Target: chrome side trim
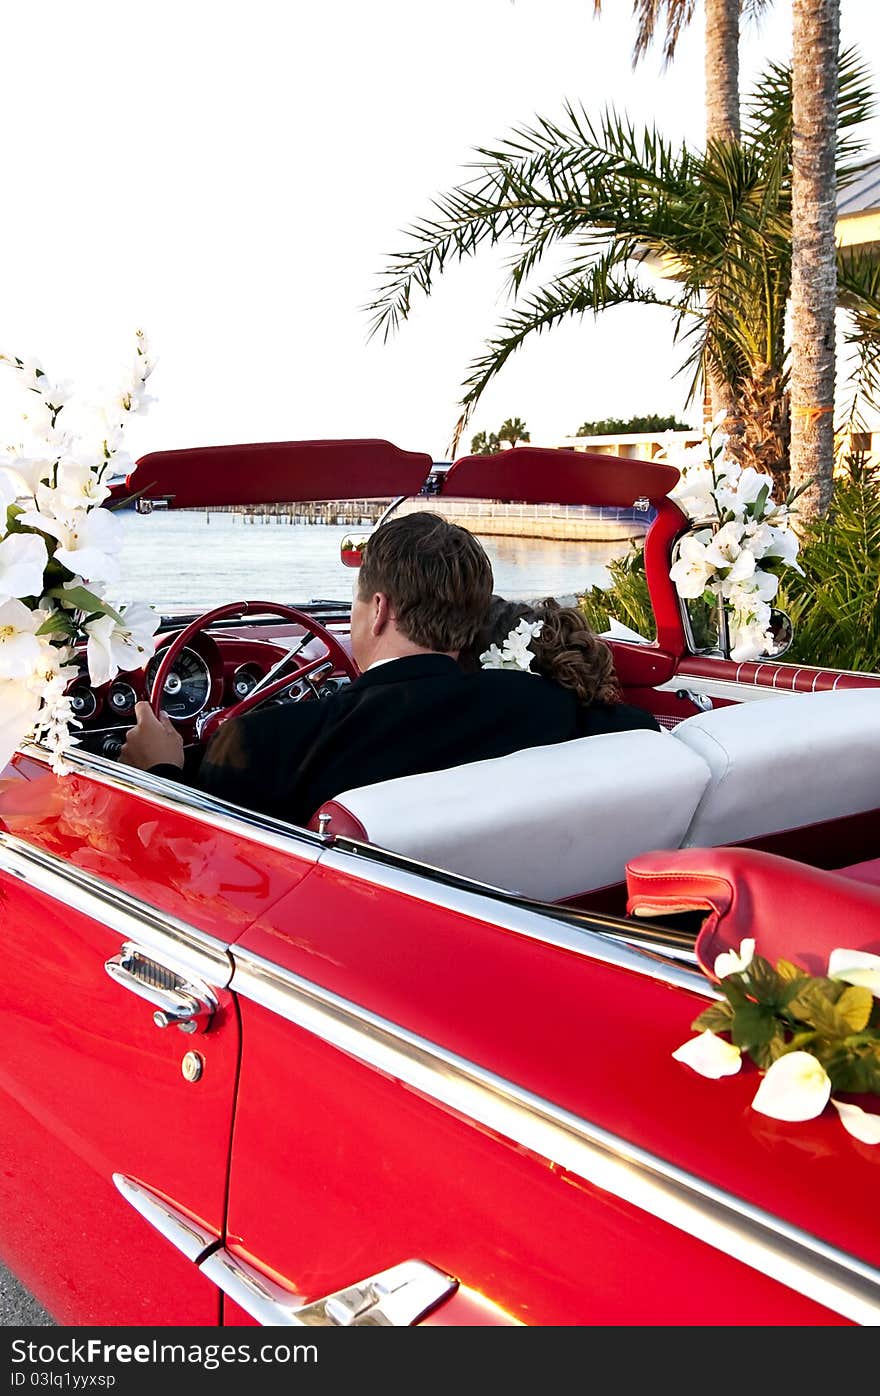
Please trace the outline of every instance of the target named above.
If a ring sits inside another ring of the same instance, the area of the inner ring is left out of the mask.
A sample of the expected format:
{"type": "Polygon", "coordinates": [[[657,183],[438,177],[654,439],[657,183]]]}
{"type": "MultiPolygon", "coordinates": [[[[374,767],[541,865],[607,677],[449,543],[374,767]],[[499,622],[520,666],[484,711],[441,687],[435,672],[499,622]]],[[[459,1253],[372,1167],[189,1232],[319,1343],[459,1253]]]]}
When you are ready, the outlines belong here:
{"type": "Polygon", "coordinates": [[[188,1259],[197,1264],[207,1249],[217,1245],[220,1238],[186,1216],[150,1189],[121,1173],[113,1173],[112,1181],[127,1202],[188,1259]]]}
{"type": "Polygon", "coordinates": [[[411,1326],[457,1290],[457,1281],[427,1263],[416,1260],[405,1261],[343,1290],[307,1304],[244,1261],[222,1248],[213,1252],[200,1265],[201,1271],[262,1326],[340,1327],[359,1326],[411,1326]]]}
{"type": "Polygon", "coordinates": [[[261,1005],[363,1063],[561,1167],[857,1323],[880,1325],[880,1271],[766,1212],[448,1050],[252,954],[233,947],[235,967],[231,988],[243,997],[261,1005]]]}
{"type": "Polygon", "coordinates": [[[231,977],[231,960],[225,944],[192,926],[51,853],[24,842],[0,829],[0,870],[73,910],[101,923],[127,940],[154,951],[172,968],[206,981],[216,988],[227,987],[231,977]]]}
{"type": "Polygon", "coordinates": [[[554,904],[548,903],[548,915],[505,901],[493,899],[476,881],[469,890],[466,879],[456,878],[458,885],[430,876],[442,871],[425,866],[423,875],[419,874],[420,865],[412,863],[413,871],[373,858],[370,846],[347,840],[345,852],[329,845],[321,861],[321,868],[335,870],[375,886],[385,888],[509,931],[531,940],[563,948],[591,960],[619,967],[710,998],[722,996],[696,967],[696,954],[687,956],[695,968],[683,967],[663,958],[669,951],[659,942],[649,949],[642,943],[638,949],[626,942],[627,923],[619,921],[619,935],[610,933],[615,919],[596,915],[596,928],[574,926],[553,918],[554,904]],[[601,922],[608,922],[609,933],[602,934],[601,922]]]}
{"type": "MultiPolygon", "coordinates": [[[[315,862],[322,851],[322,842],[317,834],[266,815],[260,815],[183,784],[173,784],[165,779],[88,752],[74,749],[64,754],[68,765],[81,771],[100,785],[133,790],[155,807],[178,812],[194,811],[206,816],[205,822],[213,828],[240,835],[244,832],[256,843],[315,862]]],[[[21,745],[22,753],[48,764],[48,751],[39,744],[28,742],[21,745]]]]}

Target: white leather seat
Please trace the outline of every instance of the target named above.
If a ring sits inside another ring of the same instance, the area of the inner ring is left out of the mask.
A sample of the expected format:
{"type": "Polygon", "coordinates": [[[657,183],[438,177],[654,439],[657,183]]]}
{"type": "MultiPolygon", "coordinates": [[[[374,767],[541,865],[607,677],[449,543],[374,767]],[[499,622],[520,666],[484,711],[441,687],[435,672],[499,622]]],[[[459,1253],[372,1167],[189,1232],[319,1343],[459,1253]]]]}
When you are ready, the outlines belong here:
{"type": "Polygon", "coordinates": [[[354,832],[376,844],[440,868],[534,898],[558,900],[622,881],[628,859],[641,851],[678,847],[710,775],[706,762],[665,733],[639,730],[595,736],[521,751],[508,756],[346,791],[322,807],[330,816],[329,832],[354,832]]]}
{"type": "Polygon", "coordinates": [[[880,689],[864,688],[795,695],[728,706],[687,718],[674,728],[672,737],[706,762],[713,773],[684,838],[684,847],[721,845],[880,808],[880,689]]]}

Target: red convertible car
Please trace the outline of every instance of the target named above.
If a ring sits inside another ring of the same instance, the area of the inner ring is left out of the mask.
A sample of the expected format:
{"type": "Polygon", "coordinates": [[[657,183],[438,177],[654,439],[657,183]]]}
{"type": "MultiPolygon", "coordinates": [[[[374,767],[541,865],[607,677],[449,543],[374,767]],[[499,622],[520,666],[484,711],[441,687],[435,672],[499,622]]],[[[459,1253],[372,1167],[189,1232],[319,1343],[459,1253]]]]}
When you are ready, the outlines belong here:
{"type": "MultiPolygon", "coordinates": [[[[719,1083],[672,1057],[699,1016],[722,1000],[714,965],[751,937],[761,955],[821,974],[834,947],[880,952],[880,677],[789,665],[780,658],[741,664],[689,648],[687,618],[669,577],[671,550],[688,522],[668,495],[678,471],[663,464],[519,447],[499,457],[465,457],[439,476],[428,457],[369,440],[184,449],[143,456],[125,487],[149,507],[424,496],[631,506],[654,511],[644,550],[657,627],[651,642],[610,640],[626,698],[655,712],[663,728],[593,737],[345,792],[298,828],[116,763],[135,695],[164,706],[194,748],[228,716],[266,702],[312,701],[355,676],[344,605],[298,608],[255,599],[166,623],[152,663],[96,691],[81,677],[74,695],[84,727],[67,775],[54,775],[42,747],[25,745],[0,777],[0,894],[4,950],[0,988],[0,1257],[61,1325],[873,1325],[880,1322],[880,1229],[876,1224],[880,1149],[843,1130],[832,1102],[812,1119],[785,1122],[750,1108],[761,1074],[753,1065],[719,1083]]],[[[851,1102],[876,1115],[878,1096],[853,1094],[851,1102]]]]}

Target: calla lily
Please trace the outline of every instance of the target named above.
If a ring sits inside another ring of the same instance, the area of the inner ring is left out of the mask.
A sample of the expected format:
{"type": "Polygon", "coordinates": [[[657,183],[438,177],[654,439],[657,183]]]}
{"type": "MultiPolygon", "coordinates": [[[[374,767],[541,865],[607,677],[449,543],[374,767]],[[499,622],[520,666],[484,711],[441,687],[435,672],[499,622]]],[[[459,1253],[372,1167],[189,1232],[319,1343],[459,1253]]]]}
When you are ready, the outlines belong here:
{"type": "Polygon", "coordinates": [[[672,1053],[673,1058],[690,1067],[699,1074],[710,1079],[716,1079],[735,1074],[741,1069],[742,1061],[740,1049],[710,1031],[706,1030],[698,1036],[689,1040],[672,1053]]]}
{"type": "Polygon", "coordinates": [[[870,1145],[880,1144],[880,1115],[868,1112],[853,1104],[832,1099],[831,1103],[837,1111],[844,1127],[852,1136],[861,1142],[870,1145]]]}
{"type": "Polygon", "coordinates": [[[752,937],[741,940],[739,951],[729,951],[723,952],[716,957],[714,968],[715,977],[722,979],[731,974],[741,973],[748,969],[754,956],[756,943],[752,937]]]}
{"type": "Polygon", "coordinates": [[[752,1102],[752,1108],[768,1117],[791,1122],[798,1122],[813,1119],[822,1113],[830,1098],[831,1081],[818,1059],[808,1052],[795,1051],[778,1058],[768,1069],[752,1102]]]}
{"type": "Polygon", "coordinates": [[[869,988],[874,997],[880,998],[880,955],[840,948],[832,951],[829,957],[828,974],[830,978],[839,979],[854,985],[869,988]]]}

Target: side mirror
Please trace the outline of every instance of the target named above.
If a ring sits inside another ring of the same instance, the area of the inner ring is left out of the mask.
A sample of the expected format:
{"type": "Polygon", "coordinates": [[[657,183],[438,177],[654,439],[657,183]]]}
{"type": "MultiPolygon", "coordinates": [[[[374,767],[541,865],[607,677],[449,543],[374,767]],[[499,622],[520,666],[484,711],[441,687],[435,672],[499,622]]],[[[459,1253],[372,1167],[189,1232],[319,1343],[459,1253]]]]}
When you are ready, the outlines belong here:
{"type": "Polygon", "coordinates": [[[772,638],[772,642],[765,653],[770,658],[778,658],[787,652],[792,644],[794,636],[793,624],[787,613],[772,607],[769,627],[772,638]]]}
{"type": "Polygon", "coordinates": [[[342,540],[340,546],[340,560],[345,567],[358,568],[362,565],[364,548],[367,541],[367,537],[346,535],[342,540]]]}

